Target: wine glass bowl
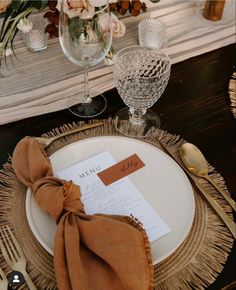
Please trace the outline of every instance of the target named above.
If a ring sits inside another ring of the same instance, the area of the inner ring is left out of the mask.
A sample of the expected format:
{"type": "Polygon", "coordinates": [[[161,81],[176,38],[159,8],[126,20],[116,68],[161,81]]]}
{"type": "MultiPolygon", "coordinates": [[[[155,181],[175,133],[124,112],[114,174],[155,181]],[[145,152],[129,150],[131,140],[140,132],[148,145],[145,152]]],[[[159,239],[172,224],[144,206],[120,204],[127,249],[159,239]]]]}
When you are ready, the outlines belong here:
{"type": "Polygon", "coordinates": [[[117,130],[125,135],[132,136],[144,137],[151,134],[153,128],[160,128],[160,120],[158,116],[148,108],[152,107],[157,100],[161,97],[168,83],[171,65],[169,57],[165,53],[160,50],[138,46],[132,46],[123,49],[116,54],[114,58],[114,78],[117,89],[123,101],[128,107],[121,110],[115,115],[117,130]]]}
{"type": "Polygon", "coordinates": [[[76,95],[69,98],[68,103],[69,110],[74,114],[81,117],[95,117],[104,111],[106,107],[106,100],[104,96],[100,95],[93,98],[90,92],[89,88],[88,67],[96,65],[104,59],[110,49],[112,40],[112,29],[111,31],[112,22],[109,7],[109,1],[107,1],[106,5],[99,7],[95,7],[94,11],[72,15],[68,13],[68,9],[62,0],[60,12],[59,31],[60,44],[63,52],[68,59],[73,63],[84,68],[84,91],[80,92],[76,95]]]}

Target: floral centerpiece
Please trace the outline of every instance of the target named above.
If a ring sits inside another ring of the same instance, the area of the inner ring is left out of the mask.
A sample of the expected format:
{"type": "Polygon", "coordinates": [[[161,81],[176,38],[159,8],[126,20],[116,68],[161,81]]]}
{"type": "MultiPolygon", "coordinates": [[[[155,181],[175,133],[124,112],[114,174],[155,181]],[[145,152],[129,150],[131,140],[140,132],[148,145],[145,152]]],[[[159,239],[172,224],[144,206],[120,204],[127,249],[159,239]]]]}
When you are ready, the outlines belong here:
{"type": "MultiPolygon", "coordinates": [[[[64,1],[65,5],[70,16],[86,13],[95,9],[100,3],[104,3],[104,0],[27,0],[0,0],[0,14],[4,12],[4,16],[0,31],[0,62],[3,56],[7,56],[14,52],[13,42],[18,31],[22,31],[23,33],[27,33],[32,29],[33,25],[28,18],[31,13],[45,9],[46,11],[42,17],[47,18],[49,22],[45,28],[45,33],[48,33],[51,38],[58,37],[59,13],[61,2],[64,1]]],[[[139,0],[109,0],[110,6],[112,13],[113,38],[118,38],[124,36],[126,28],[124,24],[119,20],[117,16],[129,13],[133,16],[137,16],[142,12],[146,11],[146,3],[139,0]]],[[[100,24],[105,26],[106,22],[104,17],[100,24]]]]}

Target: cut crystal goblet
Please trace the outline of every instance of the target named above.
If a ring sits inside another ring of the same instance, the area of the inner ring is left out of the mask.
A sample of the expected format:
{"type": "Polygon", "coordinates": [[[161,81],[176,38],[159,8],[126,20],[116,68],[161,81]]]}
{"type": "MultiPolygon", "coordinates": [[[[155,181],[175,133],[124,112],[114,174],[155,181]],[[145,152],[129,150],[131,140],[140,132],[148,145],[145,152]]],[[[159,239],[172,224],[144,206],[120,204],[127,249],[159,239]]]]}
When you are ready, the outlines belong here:
{"type": "Polygon", "coordinates": [[[116,129],[124,135],[138,137],[145,137],[151,135],[156,130],[152,130],[160,127],[160,119],[155,113],[148,108],[152,107],[155,102],[160,98],[166,87],[170,76],[171,63],[169,57],[161,50],[138,46],[130,46],[119,51],[114,58],[114,74],[115,84],[122,99],[128,107],[121,110],[115,115],[116,125],[116,129]]]}

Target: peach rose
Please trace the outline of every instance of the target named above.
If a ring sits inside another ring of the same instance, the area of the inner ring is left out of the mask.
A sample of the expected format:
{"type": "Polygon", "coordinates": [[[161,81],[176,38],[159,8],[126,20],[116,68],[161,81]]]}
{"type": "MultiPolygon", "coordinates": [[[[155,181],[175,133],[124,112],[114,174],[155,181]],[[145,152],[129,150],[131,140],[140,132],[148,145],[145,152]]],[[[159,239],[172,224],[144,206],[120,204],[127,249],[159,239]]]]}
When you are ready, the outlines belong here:
{"type": "Polygon", "coordinates": [[[86,6],[86,1],[78,0],[68,0],[67,2],[69,7],[72,9],[76,9],[85,8],[86,6]]]}
{"type": "Polygon", "coordinates": [[[70,18],[77,17],[79,16],[85,18],[89,18],[93,17],[95,10],[88,0],[59,0],[56,7],[60,12],[61,5],[63,1],[64,8],[65,14],[66,12],[69,17],[70,18]]]}
{"type": "Polygon", "coordinates": [[[5,12],[8,6],[11,4],[12,0],[0,0],[0,13],[5,12]]]}
{"type": "MultiPolygon", "coordinates": [[[[114,38],[118,38],[122,37],[125,33],[126,29],[125,25],[112,13],[111,12],[112,24],[112,33],[114,38]]],[[[103,31],[108,32],[109,30],[109,17],[108,13],[106,13],[104,14],[99,16],[98,24],[102,27],[103,31]]]]}

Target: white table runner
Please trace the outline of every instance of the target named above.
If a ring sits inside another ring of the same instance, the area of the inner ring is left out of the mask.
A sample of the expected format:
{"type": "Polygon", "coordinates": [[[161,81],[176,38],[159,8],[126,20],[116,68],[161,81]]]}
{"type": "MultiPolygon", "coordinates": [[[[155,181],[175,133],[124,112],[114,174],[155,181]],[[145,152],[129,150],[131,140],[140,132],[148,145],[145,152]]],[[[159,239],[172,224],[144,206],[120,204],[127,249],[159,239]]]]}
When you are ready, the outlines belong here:
{"type": "MultiPolygon", "coordinates": [[[[8,58],[9,69],[2,67],[2,74],[5,76],[0,76],[0,125],[29,117],[63,109],[66,108],[67,99],[83,89],[83,70],[79,67],[71,63],[62,53],[58,39],[50,40],[47,50],[40,53],[33,53],[28,51],[25,47],[20,35],[15,40],[16,53],[18,60],[13,57],[14,68],[8,58]]],[[[162,0],[156,4],[149,3],[147,12],[137,17],[127,17],[122,20],[127,25],[127,32],[123,38],[114,41],[114,49],[118,50],[126,46],[138,44],[138,32],[137,25],[141,19],[150,17],[163,19],[167,27],[166,41],[164,50],[171,58],[173,64],[203,53],[231,44],[235,42],[235,5],[234,0],[226,0],[226,3],[222,20],[216,22],[208,21],[202,17],[202,9],[205,2],[198,0],[162,0]]],[[[98,93],[104,92],[114,87],[112,66],[105,66],[103,63],[98,66],[90,68],[89,79],[90,77],[90,86],[98,93]]]]}

